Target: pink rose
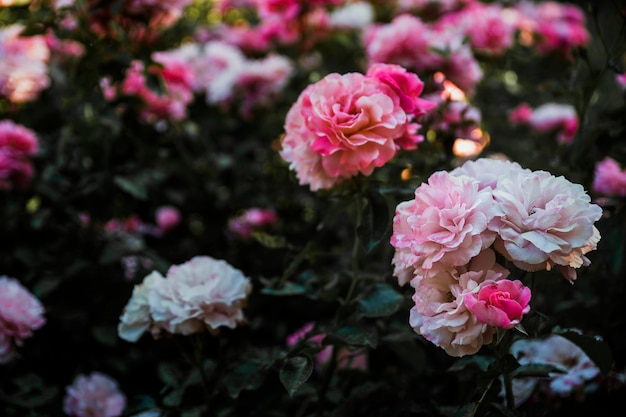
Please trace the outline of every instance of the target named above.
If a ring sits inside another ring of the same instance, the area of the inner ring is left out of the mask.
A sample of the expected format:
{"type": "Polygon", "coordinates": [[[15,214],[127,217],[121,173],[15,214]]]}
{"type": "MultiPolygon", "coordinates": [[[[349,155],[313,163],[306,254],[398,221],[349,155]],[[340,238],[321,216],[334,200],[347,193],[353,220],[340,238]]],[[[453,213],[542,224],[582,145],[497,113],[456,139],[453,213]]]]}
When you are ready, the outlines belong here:
{"type": "Polygon", "coordinates": [[[290,168],[295,170],[301,184],[309,184],[311,189],[329,188],[346,179],[360,174],[370,175],[376,167],[381,167],[393,157],[401,147],[411,147],[420,137],[413,134],[412,117],[405,112],[400,103],[400,98],[389,85],[376,78],[356,73],[341,75],[333,73],[305,89],[288,113],[285,123],[285,135],[282,140],[281,158],[290,163],[290,168]]]}
{"type": "Polygon", "coordinates": [[[34,155],[38,150],[38,139],[34,132],[29,129],[10,120],[2,120],[0,123],[0,190],[9,190],[16,186],[20,188],[25,188],[32,178],[34,169],[30,157],[34,155]]]}
{"type": "Polygon", "coordinates": [[[626,197],[626,169],[622,169],[619,163],[610,157],[606,157],[595,165],[594,176],[592,185],[592,189],[595,193],[606,196],[621,197],[626,197]]]}
{"type": "Polygon", "coordinates": [[[44,325],[46,321],[44,317],[44,307],[38,299],[16,279],[5,276],[0,276],[0,364],[5,363],[12,359],[15,353],[15,346],[19,346],[23,345],[25,339],[32,337],[33,331],[38,329],[44,325]]]}
{"type": "Polygon", "coordinates": [[[163,233],[167,232],[175,228],[180,223],[181,217],[180,211],[176,207],[170,206],[162,206],[157,209],[156,214],[156,223],[159,230],[163,233]]]}
{"type": "Polygon", "coordinates": [[[119,389],[117,382],[107,375],[96,372],[86,375],[78,375],[71,385],[66,388],[66,393],[63,404],[63,410],[68,416],[77,417],[117,417],[121,415],[126,405],[126,397],[119,389]]]}
{"type": "Polygon", "coordinates": [[[456,168],[449,173],[453,176],[464,175],[474,178],[479,181],[479,189],[489,188],[494,189],[499,178],[505,175],[509,172],[524,171],[530,172],[530,170],[522,168],[519,163],[511,161],[492,158],[480,158],[476,160],[469,160],[459,167],[456,168]]]}
{"type": "Polygon", "coordinates": [[[464,299],[479,287],[481,283],[486,282],[493,283],[506,278],[509,274],[508,270],[496,263],[495,253],[490,249],[486,249],[475,257],[466,265],[440,270],[430,276],[413,278],[410,283],[415,291],[413,298],[415,305],[410,311],[409,323],[415,332],[421,335],[435,345],[443,349],[451,356],[459,357],[476,353],[485,344],[490,344],[496,331],[496,327],[478,320],[475,314],[470,311],[465,304],[464,299]]]}
{"type": "Polygon", "coordinates": [[[490,222],[489,229],[497,233],[498,237],[495,242],[495,248],[518,267],[527,271],[549,269],[556,264],[561,268],[568,280],[573,281],[576,275],[574,269],[591,262],[583,255],[594,248],[601,237],[593,224],[602,216],[602,209],[598,205],[590,203],[590,198],[581,185],[572,183],[563,177],[556,177],[545,171],[527,171],[513,170],[500,177],[493,192],[493,197],[502,213],[490,222]]]}
{"type": "Polygon", "coordinates": [[[499,213],[491,195],[490,189],[479,189],[479,181],[467,176],[454,176],[443,170],[431,175],[428,181],[415,190],[415,199],[398,204],[393,222],[393,233],[390,241],[396,252],[392,261],[395,266],[394,274],[398,279],[400,285],[404,285],[413,275],[427,275],[428,271],[443,267],[451,267],[465,265],[475,256],[494,242],[495,234],[487,229],[489,222],[499,213]]]}
{"type": "Polygon", "coordinates": [[[229,221],[228,226],[229,232],[242,239],[247,239],[254,231],[259,230],[277,223],[278,218],[274,210],[270,209],[251,208],[244,211],[240,214],[229,221]]]}
{"type": "Polygon", "coordinates": [[[531,296],[531,292],[529,288],[523,285],[521,281],[499,280],[499,281],[479,286],[476,292],[466,294],[464,301],[465,305],[476,317],[479,322],[505,329],[509,329],[516,326],[520,323],[523,316],[530,311],[529,303],[531,296]]]}

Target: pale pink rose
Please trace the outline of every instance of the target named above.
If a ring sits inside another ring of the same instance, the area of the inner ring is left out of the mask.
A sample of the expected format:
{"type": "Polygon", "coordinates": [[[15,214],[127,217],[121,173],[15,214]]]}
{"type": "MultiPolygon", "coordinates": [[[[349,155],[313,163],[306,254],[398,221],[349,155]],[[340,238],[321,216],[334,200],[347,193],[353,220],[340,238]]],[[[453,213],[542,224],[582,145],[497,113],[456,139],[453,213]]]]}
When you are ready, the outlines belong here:
{"type": "Polygon", "coordinates": [[[359,29],[364,29],[372,24],[374,20],[375,14],[373,6],[369,2],[361,1],[354,1],[356,2],[346,4],[332,11],[329,17],[330,21],[330,26],[334,29],[344,30],[359,29]]]}
{"type": "Polygon", "coordinates": [[[375,24],[366,29],[363,35],[363,40],[367,56],[370,63],[383,63],[396,64],[419,73],[441,67],[445,61],[444,57],[432,50],[433,42],[433,33],[429,26],[416,17],[408,14],[397,15],[389,24],[375,24]]]}
{"type": "Polygon", "coordinates": [[[572,270],[590,262],[583,254],[594,249],[599,238],[599,233],[593,224],[602,216],[602,209],[598,205],[590,203],[590,198],[581,185],[572,183],[563,177],[556,177],[545,171],[537,171],[533,172],[514,170],[506,173],[499,179],[492,194],[502,213],[491,221],[489,229],[499,234],[494,247],[518,267],[527,271],[549,269],[556,264],[567,272],[566,277],[571,281],[576,272],[572,270]]]}
{"type": "Polygon", "coordinates": [[[150,312],[153,323],[152,332],[154,337],[159,337],[162,330],[170,334],[180,334],[187,335],[208,330],[214,334],[221,327],[234,328],[245,321],[242,309],[251,290],[250,280],[239,270],[222,260],[217,260],[208,256],[197,256],[180,265],[174,265],[169,268],[165,280],[152,288],[147,295],[150,312]]]}
{"type": "Polygon", "coordinates": [[[5,276],[0,276],[0,364],[5,363],[12,359],[15,353],[15,346],[23,346],[24,340],[33,336],[33,331],[38,329],[44,325],[46,321],[44,317],[44,307],[38,299],[16,279],[5,276]]]}
{"type": "Polygon", "coordinates": [[[622,169],[619,163],[615,160],[609,157],[605,157],[602,161],[597,162],[595,168],[592,186],[592,190],[599,195],[615,197],[626,197],[626,169],[622,169]]]}
{"type": "Polygon", "coordinates": [[[271,54],[262,59],[254,60],[247,60],[245,64],[237,76],[235,83],[236,89],[242,96],[242,113],[246,116],[250,116],[254,107],[269,107],[286,85],[294,71],[293,63],[287,58],[282,55],[271,54]]]}
{"type": "Polygon", "coordinates": [[[479,322],[505,329],[510,329],[520,324],[523,316],[530,311],[530,306],[531,292],[529,288],[523,285],[521,281],[500,280],[496,282],[484,282],[476,289],[472,292],[467,294],[464,299],[465,306],[474,314],[479,322]]]}
{"type": "Polygon", "coordinates": [[[464,298],[478,288],[482,282],[498,282],[509,275],[509,271],[496,263],[495,253],[490,249],[486,249],[470,260],[467,265],[441,270],[433,275],[411,280],[411,285],[415,291],[413,298],[415,305],[411,308],[409,322],[414,331],[435,345],[445,350],[448,355],[458,357],[477,353],[483,345],[491,343],[496,332],[496,327],[479,321],[475,315],[465,306],[464,298]]]}
{"type": "Polygon", "coordinates": [[[511,347],[510,352],[521,365],[540,364],[556,366],[565,372],[552,372],[548,378],[523,377],[513,379],[513,392],[517,408],[528,400],[534,392],[541,391],[545,394],[566,397],[576,394],[583,394],[589,386],[601,374],[600,370],[584,352],[581,348],[566,338],[555,334],[542,339],[521,339],[514,342],[511,347]]]}
{"type": "Polygon", "coordinates": [[[530,172],[530,170],[523,168],[519,163],[507,160],[492,158],[480,158],[476,160],[468,160],[462,165],[449,172],[454,176],[463,175],[474,178],[479,181],[479,189],[489,188],[494,189],[500,176],[503,176],[512,171],[525,171],[530,172]]]}
{"type": "Polygon", "coordinates": [[[167,232],[175,228],[179,224],[181,220],[181,216],[180,212],[176,207],[170,206],[162,206],[157,208],[156,215],[156,223],[159,230],[163,233],[167,232]]]}
{"type": "Polygon", "coordinates": [[[198,78],[198,84],[196,89],[205,92],[206,100],[209,104],[224,103],[230,101],[233,97],[237,79],[239,75],[245,67],[246,59],[240,49],[221,41],[211,41],[204,46],[199,55],[191,62],[194,68],[198,78]]]}
{"type": "MultiPolygon", "coordinates": [[[[305,341],[309,341],[322,348],[315,356],[315,366],[319,372],[331,359],[334,347],[329,345],[324,348],[322,343],[326,335],[322,333],[314,333],[315,323],[308,322],[287,337],[287,347],[294,347],[298,342],[305,341]]],[[[367,361],[367,354],[364,349],[359,349],[351,351],[347,348],[340,348],[337,353],[337,369],[357,369],[366,370],[368,366],[367,361]]]]}
{"type": "Polygon", "coordinates": [[[541,132],[552,132],[556,131],[558,142],[564,144],[571,144],[578,130],[579,123],[577,114],[574,106],[567,104],[551,103],[547,103],[538,107],[534,110],[529,123],[534,130],[541,132]]]}
{"type": "Polygon", "coordinates": [[[155,290],[156,287],[164,285],[165,279],[158,271],[154,271],[144,278],[142,282],[134,287],[131,297],[127,303],[120,318],[117,329],[119,337],[129,342],[137,342],[147,330],[154,334],[158,334],[159,329],[155,327],[150,310],[150,306],[148,300],[148,295],[155,290]]]}
{"type": "Polygon", "coordinates": [[[10,120],[0,120],[0,190],[9,190],[16,186],[20,188],[25,188],[32,178],[34,169],[30,158],[38,152],[38,140],[36,134],[31,130],[10,120]]]}
{"type": "Polygon", "coordinates": [[[76,377],[72,384],[66,387],[66,393],[63,402],[63,410],[68,416],[77,417],[118,417],[122,414],[126,405],[126,397],[120,390],[117,382],[109,376],[98,372],[93,372],[89,375],[81,374],[76,377]]]}
{"type": "Polygon", "coordinates": [[[423,184],[415,190],[415,199],[399,203],[396,208],[393,224],[393,232],[390,241],[396,251],[393,258],[394,272],[400,285],[404,285],[412,275],[426,276],[430,270],[465,265],[473,257],[492,244],[496,235],[487,229],[489,222],[499,213],[489,189],[479,190],[479,181],[467,176],[453,176],[443,170],[430,175],[427,183],[423,184]]]}
{"type": "Polygon", "coordinates": [[[287,115],[280,154],[296,172],[301,184],[309,184],[311,189],[328,188],[346,179],[360,174],[370,175],[376,167],[381,167],[393,157],[401,147],[411,146],[421,138],[413,133],[412,118],[402,108],[399,97],[388,84],[376,78],[357,73],[340,74],[332,73],[305,89],[287,115]]]}
{"type": "Polygon", "coordinates": [[[255,231],[274,225],[279,221],[275,211],[271,209],[251,208],[244,211],[240,214],[229,220],[228,227],[230,233],[239,238],[246,239],[255,231]]]}
{"type": "Polygon", "coordinates": [[[50,83],[48,72],[48,65],[50,57],[50,52],[45,35],[21,36],[25,26],[18,24],[13,24],[8,26],[0,28],[0,56],[2,56],[2,63],[0,67],[0,95],[15,103],[21,103],[35,100],[41,91],[48,87],[50,83]]]}

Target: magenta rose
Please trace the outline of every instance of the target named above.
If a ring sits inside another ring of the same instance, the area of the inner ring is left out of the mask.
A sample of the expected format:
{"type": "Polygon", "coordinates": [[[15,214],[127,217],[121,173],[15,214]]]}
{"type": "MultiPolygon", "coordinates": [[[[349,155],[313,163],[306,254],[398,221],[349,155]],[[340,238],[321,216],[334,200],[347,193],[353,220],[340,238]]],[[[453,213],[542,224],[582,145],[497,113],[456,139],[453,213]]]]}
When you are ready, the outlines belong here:
{"type": "Polygon", "coordinates": [[[466,294],[464,300],[465,305],[476,317],[479,322],[505,329],[509,329],[514,327],[520,323],[522,318],[530,309],[529,302],[531,298],[531,291],[518,280],[513,281],[509,280],[498,280],[500,281],[488,283],[479,287],[478,291],[466,294]]]}

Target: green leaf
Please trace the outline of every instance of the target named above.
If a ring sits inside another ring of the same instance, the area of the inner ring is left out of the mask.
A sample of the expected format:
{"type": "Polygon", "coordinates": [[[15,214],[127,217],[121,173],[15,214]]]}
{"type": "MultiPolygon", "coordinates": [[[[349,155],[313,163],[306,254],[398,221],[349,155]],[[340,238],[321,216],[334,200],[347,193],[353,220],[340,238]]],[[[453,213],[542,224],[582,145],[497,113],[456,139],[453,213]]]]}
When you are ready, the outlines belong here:
{"type": "Polygon", "coordinates": [[[287,282],[280,288],[274,288],[266,287],[261,290],[261,293],[269,295],[280,296],[288,296],[305,294],[309,292],[309,288],[303,285],[297,284],[291,282],[287,282]]]}
{"type": "Polygon", "coordinates": [[[148,196],[145,182],[138,179],[130,179],[125,177],[119,176],[114,177],[114,183],[124,191],[137,198],[141,200],[146,200],[148,196]]]}
{"type": "Polygon", "coordinates": [[[563,330],[555,329],[554,333],[566,338],[581,348],[600,370],[605,376],[611,370],[614,362],[612,352],[608,344],[599,336],[593,337],[584,335],[572,330],[564,329],[563,330]]]}
{"type": "Polygon", "coordinates": [[[459,359],[451,366],[447,369],[450,371],[460,371],[464,370],[468,368],[474,368],[486,372],[495,360],[495,358],[478,355],[474,355],[470,356],[466,356],[459,359]]]}
{"type": "Polygon", "coordinates": [[[512,372],[512,377],[549,377],[551,373],[557,372],[558,373],[565,373],[568,371],[555,365],[549,364],[532,363],[521,366],[512,372]]]}
{"type": "Polygon", "coordinates": [[[224,378],[224,382],[231,398],[236,399],[243,390],[253,390],[258,388],[263,382],[263,375],[261,366],[256,361],[246,361],[239,364],[232,368],[228,374],[224,378]]]}
{"type": "Polygon", "coordinates": [[[310,357],[302,356],[296,356],[287,359],[284,361],[280,371],[279,377],[281,382],[291,397],[295,394],[300,386],[306,382],[313,372],[314,366],[313,362],[310,357]]]}
{"type": "Polygon", "coordinates": [[[391,315],[396,312],[401,305],[403,300],[403,296],[394,290],[387,284],[376,284],[371,292],[364,298],[359,301],[359,306],[361,314],[365,317],[386,317],[391,315]]]}
{"type": "Polygon", "coordinates": [[[327,335],[322,342],[324,345],[335,344],[344,344],[352,346],[369,346],[375,349],[378,344],[378,334],[375,328],[369,327],[364,327],[353,326],[349,327],[345,327],[332,334],[327,335]]]}

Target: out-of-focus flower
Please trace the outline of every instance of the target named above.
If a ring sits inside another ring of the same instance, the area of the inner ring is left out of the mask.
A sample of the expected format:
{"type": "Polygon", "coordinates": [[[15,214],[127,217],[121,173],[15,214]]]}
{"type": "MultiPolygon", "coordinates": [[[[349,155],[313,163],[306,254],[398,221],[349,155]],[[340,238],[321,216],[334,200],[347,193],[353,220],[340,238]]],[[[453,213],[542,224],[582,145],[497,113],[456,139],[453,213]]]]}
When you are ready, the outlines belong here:
{"type": "Polygon", "coordinates": [[[585,24],[585,15],[581,8],[572,4],[564,4],[554,1],[548,1],[537,3],[523,0],[514,6],[520,13],[519,28],[522,33],[530,33],[532,37],[532,42],[539,52],[544,54],[551,53],[556,53],[568,58],[572,57],[571,52],[573,48],[588,45],[590,36],[585,24]]]}
{"type": "Polygon", "coordinates": [[[530,304],[531,292],[529,288],[523,285],[521,281],[500,280],[496,282],[484,282],[472,292],[465,295],[464,300],[465,305],[476,317],[479,322],[505,329],[510,329],[521,323],[522,317],[530,311],[530,304]]]}
{"type": "Polygon", "coordinates": [[[222,260],[217,260],[207,256],[197,256],[182,264],[170,266],[165,278],[155,271],[150,274],[136,287],[120,318],[118,329],[119,336],[128,341],[134,342],[146,331],[150,331],[155,338],[161,337],[162,333],[187,335],[208,330],[216,333],[220,327],[234,328],[244,322],[243,307],[251,290],[250,280],[239,270],[222,260]]]}
{"type": "Polygon", "coordinates": [[[161,233],[166,233],[177,227],[181,220],[181,216],[180,212],[176,207],[170,206],[161,206],[157,208],[155,216],[156,220],[156,224],[158,229],[161,233]]]}
{"type": "Polygon", "coordinates": [[[342,75],[335,73],[328,75],[318,82],[307,87],[289,111],[285,121],[285,134],[282,140],[280,154],[295,172],[301,184],[308,184],[313,191],[332,187],[344,180],[360,174],[370,175],[376,167],[381,167],[393,157],[402,148],[413,148],[423,137],[415,134],[418,126],[412,122],[414,115],[425,111],[414,101],[410,99],[420,88],[416,85],[404,82],[411,80],[408,74],[400,84],[393,85],[392,80],[396,82],[405,77],[395,71],[399,78],[389,77],[389,81],[382,81],[379,77],[353,73],[342,75]],[[408,114],[403,108],[402,102],[417,104],[419,108],[408,114]],[[398,88],[403,92],[398,96],[398,88]]]}
{"type": "Polygon", "coordinates": [[[489,222],[499,213],[489,189],[479,189],[479,182],[471,177],[451,175],[443,170],[430,175],[427,183],[423,184],[415,190],[415,198],[397,205],[393,222],[393,232],[390,241],[396,251],[393,258],[394,274],[398,279],[399,284],[403,285],[415,276],[425,276],[435,273],[437,269],[466,265],[471,259],[494,242],[495,234],[487,229],[489,222]]]}
{"type": "Polygon", "coordinates": [[[592,186],[592,190],[599,195],[613,197],[626,197],[626,169],[622,169],[619,163],[615,160],[609,157],[605,157],[602,161],[597,162],[595,168],[592,186]]]}
{"type": "Polygon", "coordinates": [[[240,214],[229,220],[228,227],[229,232],[238,238],[245,239],[249,238],[252,232],[277,224],[278,218],[275,211],[271,209],[251,208],[244,211],[240,214]]]}
{"type": "Polygon", "coordinates": [[[539,390],[560,397],[567,397],[577,394],[584,394],[584,388],[600,375],[600,370],[584,352],[580,347],[564,337],[559,335],[552,335],[542,339],[520,339],[512,344],[510,351],[521,365],[537,364],[552,365],[564,371],[551,373],[549,378],[538,378],[532,377],[514,378],[513,383],[513,392],[516,406],[520,406],[530,398],[534,392],[539,390]]]}
{"type": "Polygon", "coordinates": [[[72,384],[66,387],[66,394],[64,398],[63,407],[64,412],[69,416],[76,417],[117,417],[121,415],[126,405],[126,397],[120,390],[117,382],[109,376],[98,372],[93,372],[87,375],[81,374],[76,377],[72,384]]]}
{"type": "Polygon", "coordinates": [[[590,203],[590,198],[581,185],[572,183],[563,177],[556,177],[545,171],[534,171],[512,170],[499,178],[493,193],[493,197],[502,213],[490,222],[489,229],[497,233],[495,248],[518,267],[527,271],[549,269],[556,265],[571,283],[576,279],[575,269],[591,263],[584,255],[595,248],[601,236],[594,224],[602,215],[602,209],[598,205],[590,203]]]}
{"type": "Polygon", "coordinates": [[[362,29],[370,25],[374,20],[374,10],[372,6],[369,2],[361,1],[357,1],[352,3],[348,3],[343,6],[332,11],[330,15],[330,24],[332,28],[344,30],[353,29],[362,29]]]}
{"type": "Polygon", "coordinates": [[[524,124],[530,126],[534,131],[542,133],[555,133],[558,142],[562,144],[571,144],[574,139],[579,127],[579,122],[575,107],[569,104],[553,103],[546,103],[541,105],[533,110],[525,103],[523,103],[511,111],[509,115],[509,120],[515,124],[524,124]]]}
{"type": "MultiPolygon", "coordinates": [[[[287,341],[287,346],[292,347],[303,340],[310,341],[323,349],[315,355],[315,364],[317,369],[321,370],[331,359],[334,347],[330,346],[323,347],[322,342],[326,336],[324,333],[314,333],[315,323],[308,322],[288,336],[287,341]]],[[[351,350],[347,348],[340,348],[337,353],[336,364],[337,369],[357,369],[366,370],[368,366],[367,359],[367,354],[364,349],[351,350]]]]}
{"type": "Polygon", "coordinates": [[[34,169],[31,161],[29,157],[33,156],[38,150],[38,141],[37,137],[33,131],[10,120],[2,120],[0,123],[0,190],[9,190],[16,186],[20,188],[25,188],[32,178],[34,169]]]}
{"type": "Polygon", "coordinates": [[[15,353],[15,347],[23,345],[25,339],[32,337],[33,331],[38,329],[44,325],[46,321],[44,317],[44,308],[40,301],[27,289],[18,281],[18,280],[2,275],[0,278],[0,364],[5,363],[12,359],[15,353]]]}
{"type": "Polygon", "coordinates": [[[411,308],[409,322],[414,331],[445,351],[451,356],[459,357],[476,353],[483,345],[491,343],[496,332],[496,327],[480,321],[466,306],[464,301],[466,296],[474,290],[483,282],[498,282],[509,275],[509,271],[500,265],[496,263],[495,253],[490,249],[486,249],[470,260],[467,265],[447,268],[425,277],[418,277],[411,280],[411,285],[415,291],[413,297],[415,305],[411,308]]]}
{"type": "Polygon", "coordinates": [[[44,35],[20,36],[25,27],[17,23],[0,29],[0,55],[2,59],[0,66],[0,96],[7,98],[10,102],[21,103],[31,101],[37,98],[40,92],[49,86],[50,80],[48,73],[48,64],[50,57],[50,51],[44,35]]]}

